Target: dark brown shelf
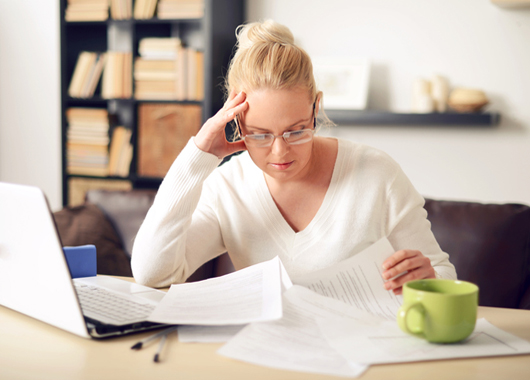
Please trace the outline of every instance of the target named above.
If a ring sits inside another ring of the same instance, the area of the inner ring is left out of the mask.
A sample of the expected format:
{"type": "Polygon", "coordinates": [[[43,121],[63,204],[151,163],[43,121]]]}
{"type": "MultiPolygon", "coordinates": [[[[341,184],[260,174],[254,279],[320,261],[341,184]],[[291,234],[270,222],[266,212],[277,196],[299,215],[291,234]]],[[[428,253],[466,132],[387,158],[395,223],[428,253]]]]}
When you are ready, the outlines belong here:
{"type": "Polygon", "coordinates": [[[95,96],[90,98],[77,98],[67,97],[66,101],[70,104],[86,104],[88,105],[93,104],[97,104],[110,101],[114,101],[132,103],[164,103],[193,104],[202,105],[204,101],[185,100],[163,99],[147,99],[125,98],[117,98],[107,99],[100,96],[95,96]]]}
{"type": "Polygon", "coordinates": [[[158,188],[162,178],[148,178],[139,176],[137,172],[138,148],[138,110],[143,103],[157,103],[199,105],[202,109],[202,118],[204,122],[221,108],[224,102],[224,95],[222,89],[223,76],[228,66],[236,39],[235,29],[244,22],[244,0],[205,0],[204,17],[194,18],[160,19],[156,17],[148,19],[136,19],[132,18],[123,20],[109,19],[101,21],[66,21],[64,16],[69,0],[59,0],[59,9],[61,48],[61,107],[62,131],[61,135],[62,157],[63,206],[68,204],[68,181],[72,178],[79,178],[113,180],[119,179],[131,181],[134,188],[158,188]],[[105,99],[101,97],[101,83],[95,88],[95,96],[88,98],[73,98],[68,95],[68,89],[79,55],[82,51],[97,52],[107,52],[111,46],[109,32],[115,26],[120,30],[120,38],[130,44],[133,59],[139,56],[138,45],[141,39],[151,37],[169,37],[177,34],[184,44],[201,50],[204,54],[204,100],[200,101],[151,99],[147,100],[131,98],[123,99],[105,99]],[[131,142],[134,150],[130,170],[130,174],[127,178],[90,176],[71,174],[67,173],[67,133],[68,127],[66,113],[68,107],[107,108],[116,120],[111,125],[121,125],[132,131],[131,142]]]}
{"type": "Polygon", "coordinates": [[[327,116],[335,123],[339,125],[354,126],[368,125],[401,126],[459,126],[482,127],[492,127],[498,125],[500,121],[500,114],[495,112],[489,113],[430,113],[426,114],[410,113],[396,113],[380,111],[363,111],[341,110],[325,110],[327,116]]]}
{"type": "Polygon", "coordinates": [[[148,19],[116,19],[108,18],[110,19],[99,21],[95,20],[81,21],[71,21],[61,20],[67,25],[100,25],[104,26],[110,24],[156,24],[179,23],[199,23],[204,20],[201,18],[189,18],[167,19],[152,18],[148,19]]]}

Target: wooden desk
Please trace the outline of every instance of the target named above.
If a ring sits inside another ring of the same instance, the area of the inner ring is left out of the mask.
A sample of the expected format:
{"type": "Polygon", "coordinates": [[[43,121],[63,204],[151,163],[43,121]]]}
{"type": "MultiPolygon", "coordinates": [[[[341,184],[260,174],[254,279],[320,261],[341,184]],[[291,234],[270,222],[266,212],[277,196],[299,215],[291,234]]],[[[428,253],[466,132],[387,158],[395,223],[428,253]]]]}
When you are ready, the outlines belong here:
{"type": "MultiPolygon", "coordinates": [[[[338,379],[337,377],[277,370],[232,360],[215,353],[223,344],[179,343],[176,333],[170,336],[164,349],[161,363],[153,363],[153,356],[158,346],[157,342],[139,351],[129,349],[133,344],[150,333],[141,334],[102,341],[84,339],[0,306],[0,380],[26,379],[74,380],[79,379],[186,379],[236,379],[252,380],[267,379],[338,379]]],[[[373,366],[359,378],[364,380],[377,379],[391,380],[396,379],[511,379],[530,379],[530,355],[437,361],[373,366]]],[[[479,317],[485,318],[497,327],[530,341],[530,311],[479,307],[479,317]]]]}

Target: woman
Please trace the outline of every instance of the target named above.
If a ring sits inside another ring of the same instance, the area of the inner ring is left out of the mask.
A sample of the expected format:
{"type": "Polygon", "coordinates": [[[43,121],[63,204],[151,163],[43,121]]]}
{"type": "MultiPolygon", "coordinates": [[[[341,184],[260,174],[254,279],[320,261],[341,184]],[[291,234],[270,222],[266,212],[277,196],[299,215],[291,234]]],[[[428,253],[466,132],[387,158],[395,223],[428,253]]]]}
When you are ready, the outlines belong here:
{"type": "Polygon", "coordinates": [[[196,136],[191,139],[170,168],[138,233],[132,254],[132,267],[135,278],[139,283],[160,287],[183,281],[205,262],[227,251],[237,270],[279,256],[292,278],[337,263],[359,252],[385,235],[397,251],[383,263],[383,279],[390,279],[403,272],[408,273],[385,283],[386,288],[399,295],[404,282],[414,279],[439,277],[456,278],[455,270],[433,236],[423,208],[424,200],[415,190],[398,165],[383,152],[356,143],[314,135],[322,96],[316,88],[309,56],[296,45],[289,29],[272,21],[245,25],[238,31],[238,49],[229,68],[226,83],[228,98],[223,108],[205,123],[196,136]],[[234,119],[241,140],[230,142],[225,138],[225,125],[234,119]],[[242,149],[247,151],[217,168],[223,158],[242,149]]]}

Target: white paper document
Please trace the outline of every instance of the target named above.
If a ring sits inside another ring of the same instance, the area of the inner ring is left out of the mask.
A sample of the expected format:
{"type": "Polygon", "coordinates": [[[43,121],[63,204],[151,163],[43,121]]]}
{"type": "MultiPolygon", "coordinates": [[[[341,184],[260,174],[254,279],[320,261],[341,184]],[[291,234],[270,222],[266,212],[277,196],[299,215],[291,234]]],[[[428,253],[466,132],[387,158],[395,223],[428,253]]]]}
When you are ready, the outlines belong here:
{"type": "Polygon", "coordinates": [[[386,321],[379,323],[365,324],[343,318],[323,319],[318,318],[317,322],[328,343],[347,360],[367,364],[380,364],[460,358],[513,355],[530,353],[530,343],[524,340],[495,327],[484,319],[478,319],[474,332],[464,341],[451,344],[438,344],[430,343],[425,340],[405,333],[400,330],[396,323],[386,321]]]}
{"type": "Polygon", "coordinates": [[[157,306],[148,319],[150,321],[171,324],[210,325],[238,325],[258,321],[264,321],[278,319],[282,317],[282,276],[281,261],[277,257],[271,260],[242,269],[224,276],[196,282],[172,285],[167,293],[157,306]]]}
{"type": "Polygon", "coordinates": [[[199,343],[214,343],[227,342],[247,325],[237,325],[215,326],[180,325],[182,326],[178,326],[178,341],[186,343],[190,343],[194,342],[199,343]]]}
{"type": "Polygon", "coordinates": [[[402,296],[397,296],[391,291],[385,290],[382,275],[382,263],[395,252],[387,238],[383,238],[372,245],[350,258],[328,268],[293,279],[293,284],[305,286],[318,293],[341,301],[379,317],[394,321],[398,310],[402,303],[402,296]]]}
{"type": "Polygon", "coordinates": [[[222,355],[255,364],[282,369],[349,377],[357,377],[365,371],[367,367],[344,359],[326,342],[320,331],[316,322],[316,317],[325,318],[338,315],[352,319],[364,321],[375,318],[371,315],[362,311],[356,310],[350,306],[336,300],[319,295],[305,288],[295,285],[284,293],[283,306],[284,310],[282,319],[276,321],[253,323],[246,327],[217,352],[222,355]]]}

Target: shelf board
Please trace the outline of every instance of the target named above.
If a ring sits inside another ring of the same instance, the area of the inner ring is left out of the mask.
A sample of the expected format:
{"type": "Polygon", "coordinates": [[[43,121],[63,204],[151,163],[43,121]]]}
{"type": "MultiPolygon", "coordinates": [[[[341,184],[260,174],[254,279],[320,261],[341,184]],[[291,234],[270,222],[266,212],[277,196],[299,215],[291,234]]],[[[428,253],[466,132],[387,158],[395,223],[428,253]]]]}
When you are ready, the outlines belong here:
{"type": "Polygon", "coordinates": [[[440,126],[463,126],[486,127],[492,127],[499,124],[500,118],[500,113],[430,113],[426,114],[412,113],[396,113],[380,111],[365,111],[343,110],[325,110],[327,116],[335,123],[339,125],[377,125],[416,126],[429,126],[433,125],[440,126]]]}
{"type": "Polygon", "coordinates": [[[185,105],[187,104],[202,105],[204,101],[184,100],[178,100],[158,99],[131,99],[132,102],[139,103],[160,103],[181,104],[185,105]]]}
{"type": "MultiPolygon", "coordinates": [[[[135,23],[140,24],[162,24],[166,23],[183,22],[197,23],[202,21],[202,18],[186,18],[170,19],[166,19],[153,18],[149,19],[136,19],[130,20],[135,23]]],[[[111,20],[114,21],[119,21],[117,20],[111,20]]]]}
{"type": "Polygon", "coordinates": [[[131,181],[131,177],[130,176],[126,177],[116,176],[100,176],[81,174],[69,173],[65,173],[66,178],[86,178],[90,179],[111,180],[116,180],[131,181]]]}
{"type": "Polygon", "coordinates": [[[125,98],[119,98],[107,99],[100,96],[96,96],[89,98],[76,98],[68,97],[67,100],[68,103],[87,104],[97,104],[110,101],[115,101],[133,103],[168,103],[175,104],[173,103],[184,104],[191,104],[202,105],[203,101],[184,100],[164,99],[147,99],[125,98]]]}
{"type": "Polygon", "coordinates": [[[93,104],[102,104],[106,103],[109,99],[104,99],[99,96],[88,98],[77,98],[69,97],[69,95],[66,99],[66,102],[70,104],[88,104],[86,105],[93,104]]]}
{"type": "Polygon", "coordinates": [[[130,174],[130,179],[133,183],[135,188],[153,188],[157,189],[160,185],[163,179],[163,178],[141,176],[136,174],[130,174]]]}
{"type": "Polygon", "coordinates": [[[202,18],[189,18],[167,19],[152,18],[148,19],[114,19],[110,18],[102,21],[93,20],[81,21],[70,21],[62,20],[67,25],[97,25],[120,24],[126,25],[133,24],[157,24],[180,23],[200,23],[202,20],[202,18]]]}

